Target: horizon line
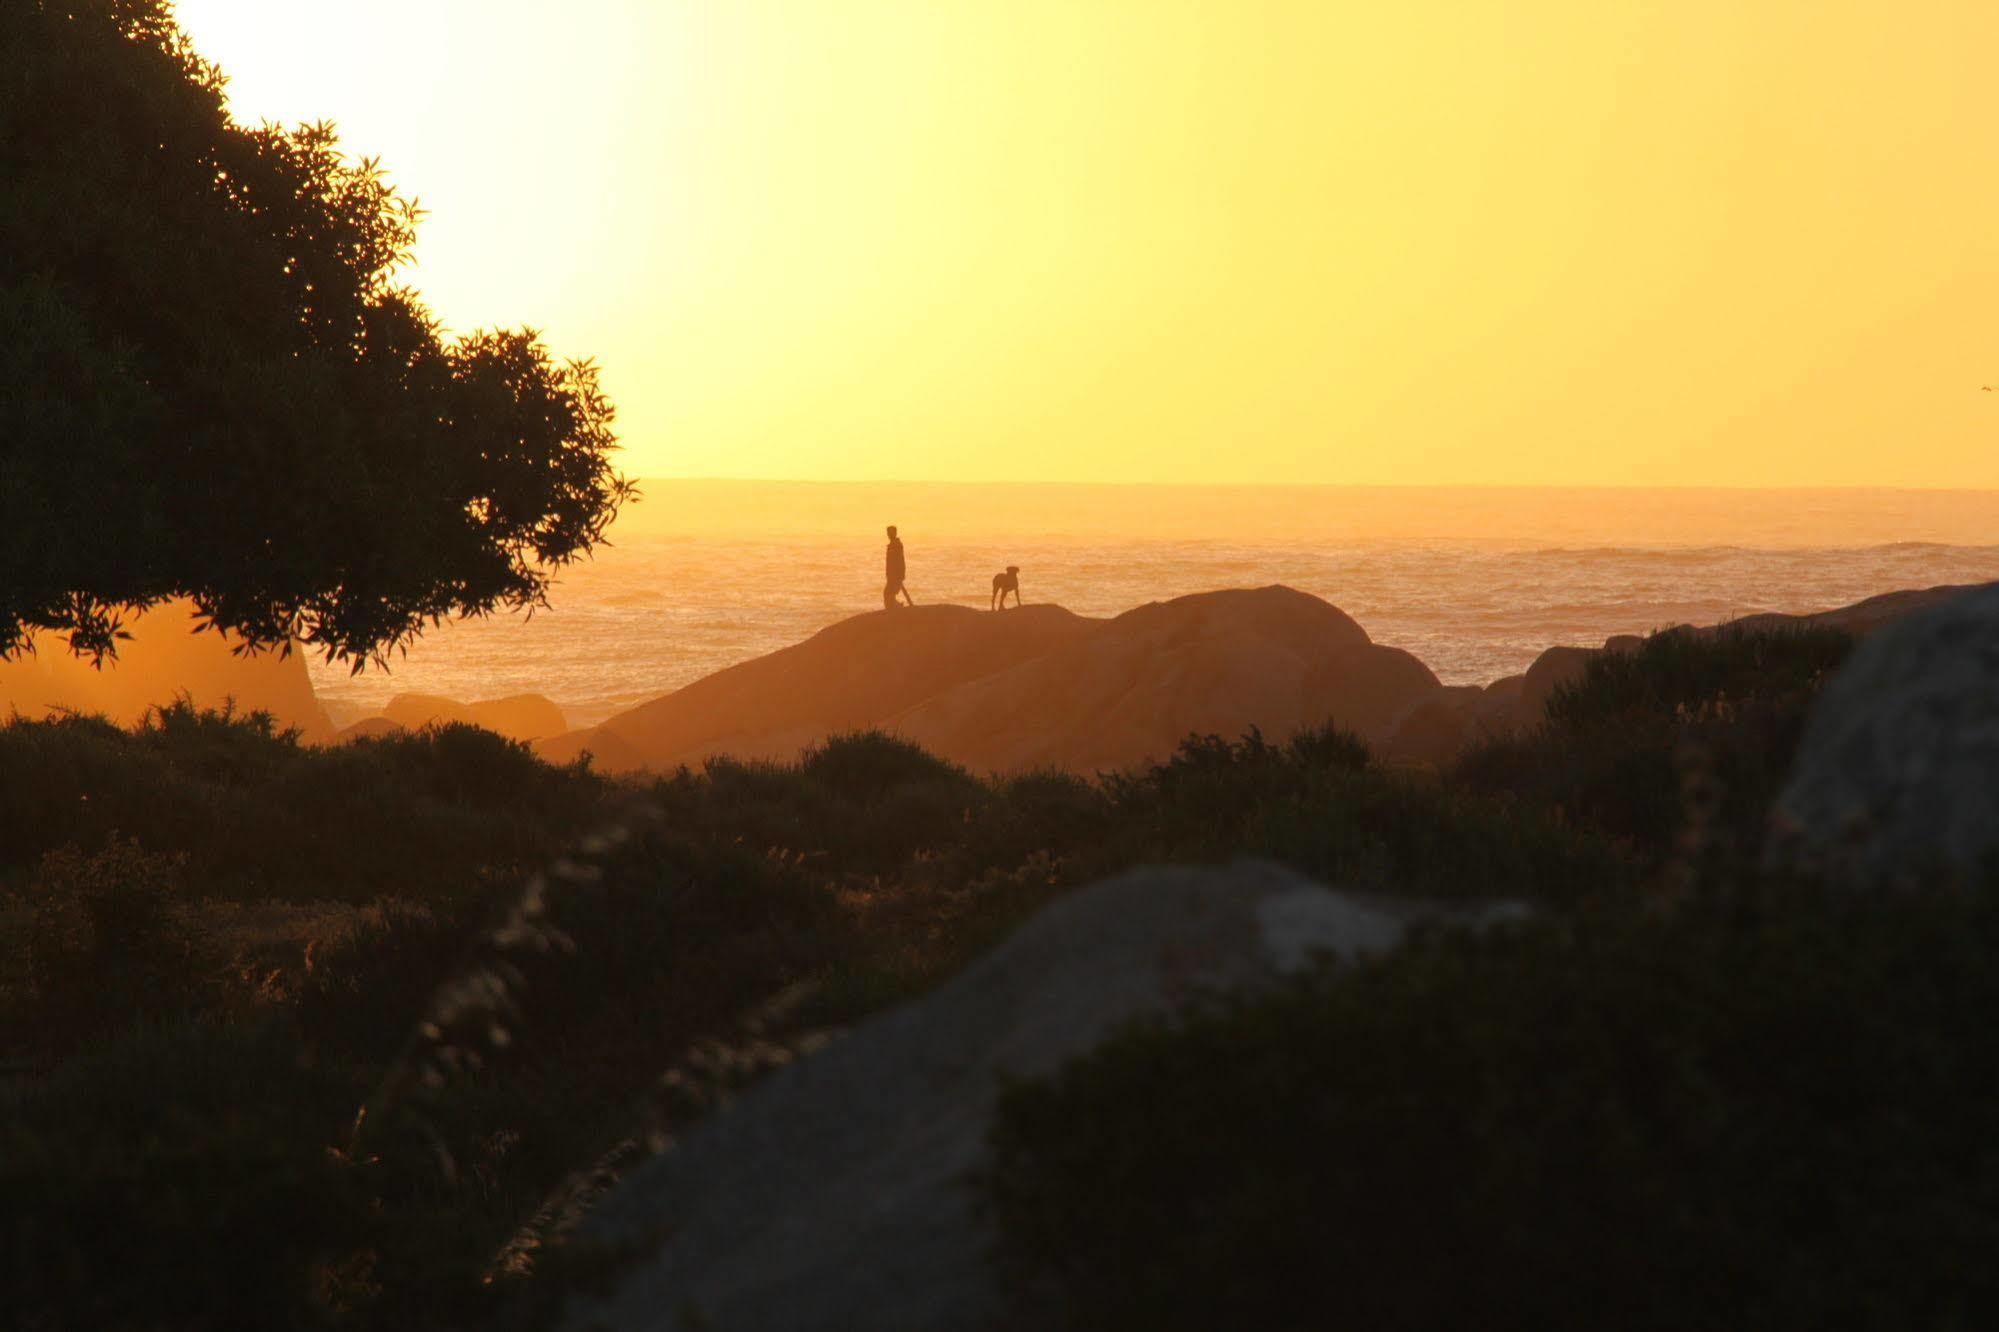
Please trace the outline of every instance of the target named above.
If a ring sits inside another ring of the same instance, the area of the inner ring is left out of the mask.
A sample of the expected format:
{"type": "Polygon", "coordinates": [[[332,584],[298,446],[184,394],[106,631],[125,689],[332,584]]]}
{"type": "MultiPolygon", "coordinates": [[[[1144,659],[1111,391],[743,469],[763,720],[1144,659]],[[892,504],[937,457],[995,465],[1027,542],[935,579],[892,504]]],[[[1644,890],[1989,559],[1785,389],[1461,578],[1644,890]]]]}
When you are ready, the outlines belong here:
{"type": "Polygon", "coordinates": [[[765,485],[858,486],[943,486],[973,488],[1041,488],[1190,490],[1354,490],[1631,491],[1760,493],[1781,492],[1873,492],[1999,495],[1999,486],[1979,485],[1966,486],[1869,483],[1754,484],[1590,482],[1555,483],[1539,482],[1372,482],[1288,481],[1211,482],[1197,481],[1114,481],[983,479],[942,480],[897,478],[746,477],[741,476],[642,474],[632,478],[641,485],[652,482],[765,485]]]}

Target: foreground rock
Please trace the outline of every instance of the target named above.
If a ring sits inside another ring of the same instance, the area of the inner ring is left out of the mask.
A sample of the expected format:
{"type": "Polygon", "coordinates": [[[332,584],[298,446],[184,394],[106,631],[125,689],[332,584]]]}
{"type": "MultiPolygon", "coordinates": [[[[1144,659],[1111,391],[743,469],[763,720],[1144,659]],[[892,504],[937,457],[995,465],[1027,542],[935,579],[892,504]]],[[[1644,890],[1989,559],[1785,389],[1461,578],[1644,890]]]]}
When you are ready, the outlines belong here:
{"type": "Polygon", "coordinates": [[[966,1174],[981,1164],[1001,1075],[1038,1075],[1087,1050],[1128,1019],[1173,1010],[1204,990],[1253,985],[1302,965],[1319,949],[1347,959],[1393,946],[1418,908],[1354,899],[1272,866],[1243,864],[1221,869],[1164,868],[1138,871],[1078,892],[1045,910],[992,953],[930,996],[866,1023],[832,1046],[781,1071],[626,1181],[585,1228],[586,1241],[641,1246],[644,1254],[603,1296],[569,1309],[570,1328],[763,1330],[838,1329],[994,1329],[1051,1325],[1046,1310],[1027,1310],[1002,1290],[990,1264],[994,1233],[977,1211],[966,1174]]]}
{"type": "Polygon", "coordinates": [[[1086,774],[1166,758],[1190,732],[1237,737],[1255,726],[1275,740],[1331,720],[1378,742],[1409,703],[1440,688],[1430,670],[1407,652],[1374,644],[1355,621],[1324,600],[1283,586],[1195,594],[1141,607],[1116,618],[1089,636],[1002,672],[963,684],[887,720],[888,728],[977,772],[1059,767],[1086,774]]]}
{"type": "Polygon", "coordinates": [[[1770,853],[1774,859],[1816,869],[1848,885],[1892,886],[1928,873],[1968,876],[1999,857],[1999,585],[1988,585],[1933,603],[1869,637],[1825,689],[1815,707],[1786,785],[1776,804],[1770,853]]]}

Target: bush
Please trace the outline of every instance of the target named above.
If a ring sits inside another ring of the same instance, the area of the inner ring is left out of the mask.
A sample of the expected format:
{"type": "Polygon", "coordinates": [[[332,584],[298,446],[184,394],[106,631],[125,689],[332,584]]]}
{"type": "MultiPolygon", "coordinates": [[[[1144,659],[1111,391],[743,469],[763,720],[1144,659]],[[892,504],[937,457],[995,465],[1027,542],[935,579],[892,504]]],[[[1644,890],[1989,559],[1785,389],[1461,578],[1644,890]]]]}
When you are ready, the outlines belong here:
{"type": "Polygon", "coordinates": [[[889,875],[920,854],[942,851],[957,839],[990,798],[987,784],[911,744],[876,731],[831,737],[795,765],[713,759],[701,774],[684,773],[656,784],[655,792],[664,804],[668,824],[696,836],[722,836],[764,852],[820,859],[851,874],[889,875]]]}
{"type": "Polygon", "coordinates": [[[1673,630],[1652,634],[1633,652],[1601,652],[1589,661],[1582,679],[1557,688],[1547,703],[1547,717],[1554,730],[1569,732],[1620,722],[1636,714],[1683,714],[1713,705],[1814,695],[1851,652],[1855,640],[1846,630],[1802,625],[1759,630],[1725,626],[1711,632],[1673,630]]]}
{"type": "Polygon", "coordinates": [[[131,732],[94,717],[0,723],[0,824],[17,832],[0,847],[0,876],[22,872],[46,851],[69,844],[92,853],[120,832],[157,853],[185,856],[187,878],[205,895],[366,902],[385,895],[418,898],[464,895],[488,872],[515,869],[551,855],[592,817],[610,784],[579,766],[556,768],[537,759],[527,746],[461,723],[326,748],[303,746],[263,714],[197,710],[182,702],[157,711],[131,732]]]}
{"type": "Polygon", "coordinates": [[[102,850],[87,855],[69,847],[46,854],[22,895],[26,908],[22,1008],[8,1015],[13,1046],[56,1052],[127,1024],[142,1014],[156,1018],[183,1013],[200,1004],[205,980],[197,937],[181,910],[181,857],[153,855],[115,834],[102,850]]]}
{"type": "Polygon", "coordinates": [[[1284,746],[1272,745],[1254,730],[1234,743],[1215,736],[1190,736],[1168,762],[1104,779],[1112,826],[1095,850],[1088,868],[1101,873],[1148,861],[1213,861],[1248,855],[1267,857],[1344,888],[1405,896],[1569,901],[1593,892],[1617,891],[1632,878],[1624,859],[1588,830],[1564,829],[1548,812],[1425,781],[1410,775],[1367,767],[1364,742],[1336,730],[1306,733],[1284,746]]]}
{"type": "Polygon", "coordinates": [[[1786,628],[1770,630],[1673,631],[1652,635],[1634,653],[1602,653],[1591,659],[1582,678],[1551,696],[1544,724],[1532,732],[1488,740],[1464,753],[1447,776],[1457,789],[1519,801],[1619,838],[1655,866],[1679,852],[1691,805],[1703,805],[1701,834],[1715,853],[1738,864],[1751,860],[1762,838],[1765,815],[1785,775],[1816,693],[1853,645],[1850,636],[1834,629],[1786,628]]]}
{"type": "Polygon", "coordinates": [[[1016,1085],[1003,1095],[987,1185],[1012,1259],[1063,1290],[1085,1328],[1692,1328],[1942,1328],[1986,1325],[1999,1310],[1999,1166],[1989,1149],[1999,1088],[1999,1031],[1987,1019],[1999,997],[1999,889],[1839,904],[1797,887],[1766,885],[1760,902],[1703,901],[1677,914],[1589,913],[1474,932],[1434,930],[1359,970],[1321,969],[1277,991],[1131,1030],[1047,1080],[1016,1085]]]}
{"type": "Polygon", "coordinates": [[[201,1328],[309,1328],[328,1325],[346,1305],[365,1297],[369,1218],[351,1166],[331,1155],[356,1094],[327,1070],[302,1065],[289,1035],[274,1025],[234,1028],[168,1024],[136,1030],[103,1051],[64,1067],[47,1087],[0,1123],[0,1285],[6,1289],[8,1325],[37,1332],[201,1328]]]}
{"type": "Polygon", "coordinates": [[[897,790],[913,787],[952,788],[970,797],[980,792],[981,784],[962,768],[932,755],[913,743],[878,731],[863,731],[833,736],[804,753],[799,769],[806,778],[858,802],[878,800],[897,790]]]}

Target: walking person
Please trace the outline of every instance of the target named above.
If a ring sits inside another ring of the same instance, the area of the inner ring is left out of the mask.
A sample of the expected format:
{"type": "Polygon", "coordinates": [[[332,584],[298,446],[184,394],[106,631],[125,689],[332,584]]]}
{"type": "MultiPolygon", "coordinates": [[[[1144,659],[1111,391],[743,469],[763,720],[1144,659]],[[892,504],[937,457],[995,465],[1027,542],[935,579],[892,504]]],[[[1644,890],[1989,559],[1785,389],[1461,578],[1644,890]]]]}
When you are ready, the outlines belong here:
{"type": "Polygon", "coordinates": [[[886,579],[883,596],[885,609],[897,609],[899,595],[903,604],[913,606],[913,601],[904,585],[906,573],[904,549],[894,525],[886,528],[888,540],[886,555],[886,579]]]}

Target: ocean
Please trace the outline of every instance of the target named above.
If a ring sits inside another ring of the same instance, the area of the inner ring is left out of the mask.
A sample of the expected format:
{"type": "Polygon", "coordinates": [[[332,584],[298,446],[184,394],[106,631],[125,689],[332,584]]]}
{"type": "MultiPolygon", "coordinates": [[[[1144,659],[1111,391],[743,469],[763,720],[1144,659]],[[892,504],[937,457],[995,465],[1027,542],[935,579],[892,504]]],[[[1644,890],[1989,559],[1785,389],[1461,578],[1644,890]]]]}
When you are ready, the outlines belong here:
{"type": "Polygon", "coordinates": [[[987,606],[992,573],[1019,564],[1023,597],[1099,617],[1199,590],[1283,584],[1324,598],[1356,618],[1375,641],[1411,650],[1447,683],[1480,683],[1522,670],[1549,644],[1599,644],[1607,635],[1726,620],[1755,612],[1821,610],[1897,589],[1999,579],[1999,492],[1847,490],[1697,490],[973,485],[646,481],[643,501],[618,518],[609,547],[563,571],[545,610],[448,623],[430,631],[385,671],[311,663],[316,690],[338,724],[371,714],[399,692],[436,694],[467,702],[529,692],[552,698],[574,726],[588,725],[725,667],[797,642],[838,619],[881,608],[883,525],[897,522],[908,553],[908,589],[917,600],[987,606]]]}

